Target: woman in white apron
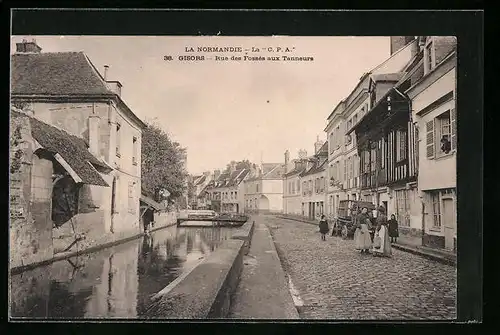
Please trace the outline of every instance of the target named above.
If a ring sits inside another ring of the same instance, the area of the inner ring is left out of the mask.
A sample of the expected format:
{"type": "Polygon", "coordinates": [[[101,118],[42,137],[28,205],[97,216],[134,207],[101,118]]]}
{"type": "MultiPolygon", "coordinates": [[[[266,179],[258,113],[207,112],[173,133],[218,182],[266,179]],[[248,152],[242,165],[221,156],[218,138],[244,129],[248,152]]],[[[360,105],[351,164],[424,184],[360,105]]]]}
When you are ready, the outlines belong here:
{"type": "Polygon", "coordinates": [[[391,257],[392,253],[390,238],[389,234],[388,227],[387,217],[385,213],[385,208],[381,206],[378,211],[376,222],[377,222],[377,226],[374,238],[373,249],[373,255],[376,256],[391,257]]]}

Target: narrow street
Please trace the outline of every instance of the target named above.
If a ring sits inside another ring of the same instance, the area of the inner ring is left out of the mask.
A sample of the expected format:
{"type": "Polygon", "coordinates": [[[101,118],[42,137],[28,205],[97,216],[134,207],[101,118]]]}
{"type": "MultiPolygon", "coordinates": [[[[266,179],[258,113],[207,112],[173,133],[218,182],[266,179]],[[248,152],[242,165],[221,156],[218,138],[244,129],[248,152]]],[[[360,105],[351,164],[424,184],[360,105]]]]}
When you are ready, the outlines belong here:
{"type": "Polygon", "coordinates": [[[265,221],[271,232],[284,269],[299,293],[303,304],[297,308],[302,319],[379,319],[398,320],[451,319],[456,317],[456,268],[429,260],[416,255],[393,249],[393,257],[389,259],[361,254],[355,250],[353,241],[329,236],[326,241],[321,241],[318,227],[306,223],[272,217],[267,217],[265,221]]]}

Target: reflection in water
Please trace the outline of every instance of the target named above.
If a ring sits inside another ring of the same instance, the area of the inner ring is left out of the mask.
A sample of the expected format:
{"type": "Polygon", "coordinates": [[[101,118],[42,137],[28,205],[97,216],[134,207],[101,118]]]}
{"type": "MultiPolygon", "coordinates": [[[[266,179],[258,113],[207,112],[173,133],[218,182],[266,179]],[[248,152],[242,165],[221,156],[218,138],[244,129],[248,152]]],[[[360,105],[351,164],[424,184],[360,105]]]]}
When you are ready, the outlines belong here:
{"type": "Polygon", "coordinates": [[[53,263],[49,265],[11,276],[11,317],[49,318],[126,318],[141,317],[149,306],[151,297],[161,290],[181,274],[217,248],[224,241],[231,237],[231,228],[208,227],[204,228],[178,228],[174,226],[154,232],[149,236],[96,252],[53,263]]]}

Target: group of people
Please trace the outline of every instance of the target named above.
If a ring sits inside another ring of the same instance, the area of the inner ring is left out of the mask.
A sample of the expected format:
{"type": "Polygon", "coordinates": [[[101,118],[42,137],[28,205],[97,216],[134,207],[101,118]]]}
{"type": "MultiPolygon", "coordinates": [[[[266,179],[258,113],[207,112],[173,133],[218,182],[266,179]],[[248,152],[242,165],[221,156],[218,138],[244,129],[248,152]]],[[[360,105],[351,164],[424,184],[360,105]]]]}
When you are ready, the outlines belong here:
{"type": "MultiPolygon", "coordinates": [[[[375,256],[391,257],[392,254],[391,243],[397,242],[398,232],[398,225],[394,213],[388,221],[385,208],[381,205],[378,209],[378,215],[374,221],[366,207],[360,209],[354,210],[352,217],[355,230],[354,234],[355,248],[363,254],[367,254],[371,253],[375,256]]],[[[329,231],[328,223],[325,216],[322,215],[319,225],[322,240],[326,241],[326,235],[329,231]]]]}

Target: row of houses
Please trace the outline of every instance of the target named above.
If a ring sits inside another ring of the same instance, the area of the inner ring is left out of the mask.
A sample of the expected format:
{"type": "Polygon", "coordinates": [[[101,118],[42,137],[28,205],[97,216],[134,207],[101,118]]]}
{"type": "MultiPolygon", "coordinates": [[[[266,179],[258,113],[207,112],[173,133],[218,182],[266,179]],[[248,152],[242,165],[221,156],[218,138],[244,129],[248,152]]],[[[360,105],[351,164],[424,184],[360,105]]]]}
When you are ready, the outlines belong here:
{"type": "Polygon", "coordinates": [[[10,204],[11,266],[15,267],[51,258],[54,253],[70,250],[78,242],[79,251],[95,243],[104,236],[123,236],[141,233],[146,212],[160,210],[162,206],[141,193],[141,135],[146,125],[128,106],[121,97],[122,84],[118,81],[107,78],[107,66],[102,75],[83,52],[43,53],[35,41],[22,40],[11,59],[11,147],[10,204]]]}
{"type": "Polygon", "coordinates": [[[194,209],[212,209],[219,212],[230,212],[234,213],[255,212],[282,212],[283,181],[284,164],[278,163],[263,163],[259,165],[254,164],[250,167],[242,168],[237,168],[236,163],[232,163],[229,168],[221,173],[219,169],[213,172],[206,172],[199,176],[193,176],[193,182],[195,189],[194,195],[190,202],[190,207],[194,209]]]}
{"type": "Polygon", "coordinates": [[[297,158],[291,160],[289,151],[285,151],[285,168],[283,182],[283,210],[285,214],[305,216],[317,220],[322,213],[334,219],[340,201],[349,199],[367,201],[384,206],[390,214],[395,214],[399,224],[400,236],[426,246],[456,251],[456,157],[457,153],[456,74],[456,38],[441,36],[392,36],[390,57],[373,69],[364,74],[349,95],[339,102],[327,118],[326,141],[317,140],[313,156],[308,156],[306,150],[300,150],[297,158]]]}

